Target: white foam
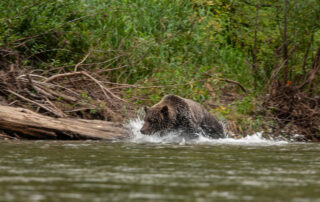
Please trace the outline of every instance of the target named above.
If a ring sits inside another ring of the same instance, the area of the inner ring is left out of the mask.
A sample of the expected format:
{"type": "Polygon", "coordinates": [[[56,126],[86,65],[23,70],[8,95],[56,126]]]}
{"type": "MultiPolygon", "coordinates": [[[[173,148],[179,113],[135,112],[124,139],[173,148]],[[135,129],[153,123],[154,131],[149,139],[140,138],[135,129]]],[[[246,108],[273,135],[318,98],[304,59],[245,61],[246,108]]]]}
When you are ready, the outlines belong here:
{"type": "Polygon", "coordinates": [[[156,134],[152,135],[144,135],[140,133],[140,129],[142,128],[143,124],[143,120],[136,118],[138,119],[131,120],[126,124],[126,128],[131,132],[130,136],[129,141],[135,143],[152,143],[165,144],[174,143],[182,145],[187,144],[192,144],[221,145],[247,145],[260,146],[281,145],[289,143],[286,141],[275,140],[271,139],[267,139],[262,136],[263,132],[260,132],[238,139],[231,138],[213,139],[206,137],[200,134],[199,133],[198,138],[194,139],[187,139],[181,136],[181,131],[173,132],[169,132],[168,134],[161,136],[156,134]]]}

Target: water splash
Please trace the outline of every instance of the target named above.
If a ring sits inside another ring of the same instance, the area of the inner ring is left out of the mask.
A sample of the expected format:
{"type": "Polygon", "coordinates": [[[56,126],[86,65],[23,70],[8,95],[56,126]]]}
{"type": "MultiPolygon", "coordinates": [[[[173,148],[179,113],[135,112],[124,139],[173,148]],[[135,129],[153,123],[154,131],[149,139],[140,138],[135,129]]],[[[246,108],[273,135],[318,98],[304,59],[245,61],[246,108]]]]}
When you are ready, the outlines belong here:
{"type": "Polygon", "coordinates": [[[239,139],[229,138],[231,137],[220,139],[212,139],[199,134],[198,138],[192,139],[188,139],[184,138],[181,131],[169,132],[165,135],[161,136],[157,134],[151,135],[144,135],[140,133],[140,129],[142,128],[143,122],[140,118],[136,118],[138,119],[131,120],[126,124],[126,128],[131,132],[130,136],[129,141],[135,143],[149,143],[166,144],[173,143],[183,145],[188,144],[192,144],[221,145],[247,145],[260,146],[281,145],[289,143],[286,141],[275,140],[271,139],[267,139],[262,136],[263,132],[259,132],[239,139]]]}

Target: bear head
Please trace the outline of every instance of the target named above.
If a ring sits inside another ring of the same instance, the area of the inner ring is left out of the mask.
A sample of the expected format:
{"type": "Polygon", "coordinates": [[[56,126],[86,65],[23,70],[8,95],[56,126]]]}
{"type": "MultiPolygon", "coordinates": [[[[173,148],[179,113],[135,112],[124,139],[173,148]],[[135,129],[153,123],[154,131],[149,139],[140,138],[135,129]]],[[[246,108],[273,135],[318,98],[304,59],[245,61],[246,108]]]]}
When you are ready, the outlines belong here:
{"type": "Polygon", "coordinates": [[[170,106],[166,105],[158,105],[150,108],[146,107],[144,107],[144,109],[146,114],[144,120],[144,124],[140,131],[143,134],[151,134],[169,129],[171,128],[175,120],[175,115],[170,106]]]}

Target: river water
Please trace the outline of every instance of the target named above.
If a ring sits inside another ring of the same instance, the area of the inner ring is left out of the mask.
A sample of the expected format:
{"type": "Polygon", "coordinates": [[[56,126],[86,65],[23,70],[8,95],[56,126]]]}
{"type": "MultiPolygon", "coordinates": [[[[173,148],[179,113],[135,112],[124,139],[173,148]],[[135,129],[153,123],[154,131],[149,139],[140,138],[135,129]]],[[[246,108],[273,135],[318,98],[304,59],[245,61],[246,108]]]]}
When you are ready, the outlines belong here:
{"type": "Polygon", "coordinates": [[[0,141],[0,201],[298,201],[320,201],[320,145],[309,143],[293,143],[284,141],[266,140],[258,134],[237,140],[229,138],[221,140],[210,140],[202,137],[196,140],[187,141],[182,138],[176,138],[172,133],[166,137],[157,137],[143,136],[137,132],[142,123],[133,122],[130,127],[133,132],[132,139],[114,142],[96,141],[0,141]]]}

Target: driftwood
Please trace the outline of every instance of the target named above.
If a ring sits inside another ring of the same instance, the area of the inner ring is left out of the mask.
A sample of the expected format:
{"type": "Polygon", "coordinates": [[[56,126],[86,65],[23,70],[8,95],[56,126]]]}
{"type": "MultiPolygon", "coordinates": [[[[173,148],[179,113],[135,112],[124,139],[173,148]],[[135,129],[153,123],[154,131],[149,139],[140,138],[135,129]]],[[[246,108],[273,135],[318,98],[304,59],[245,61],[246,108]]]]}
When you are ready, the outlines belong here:
{"type": "Polygon", "coordinates": [[[96,120],[75,119],[67,118],[55,118],[38,114],[30,110],[22,108],[17,108],[6,106],[0,106],[0,130],[4,131],[12,137],[24,139],[94,139],[113,140],[128,137],[128,132],[124,129],[120,123],[96,120]]]}

